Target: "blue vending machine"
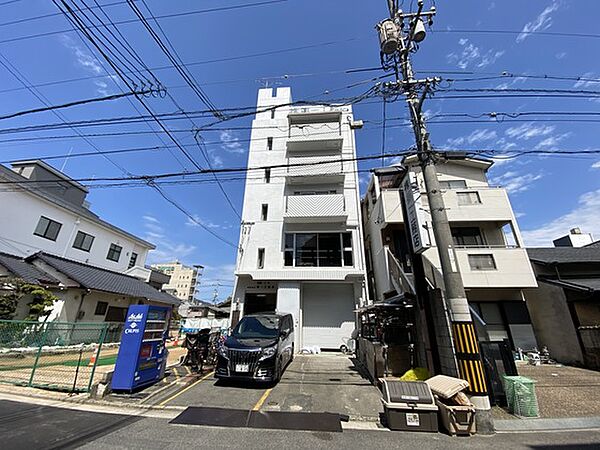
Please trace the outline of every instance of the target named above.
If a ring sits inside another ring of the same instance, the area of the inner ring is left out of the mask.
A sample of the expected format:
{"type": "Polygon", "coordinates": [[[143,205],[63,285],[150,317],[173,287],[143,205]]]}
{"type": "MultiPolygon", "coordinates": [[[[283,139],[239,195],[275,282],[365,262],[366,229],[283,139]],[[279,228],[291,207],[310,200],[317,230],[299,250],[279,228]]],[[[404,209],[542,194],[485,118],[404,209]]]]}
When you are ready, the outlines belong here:
{"type": "Polygon", "coordinates": [[[157,382],[163,377],[166,364],[167,352],[165,345],[168,332],[168,326],[170,315],[170,308],[147,305],[131,305],[128,310],[112,380],[111,388],[115,391],[131,391],[157,382]]]}

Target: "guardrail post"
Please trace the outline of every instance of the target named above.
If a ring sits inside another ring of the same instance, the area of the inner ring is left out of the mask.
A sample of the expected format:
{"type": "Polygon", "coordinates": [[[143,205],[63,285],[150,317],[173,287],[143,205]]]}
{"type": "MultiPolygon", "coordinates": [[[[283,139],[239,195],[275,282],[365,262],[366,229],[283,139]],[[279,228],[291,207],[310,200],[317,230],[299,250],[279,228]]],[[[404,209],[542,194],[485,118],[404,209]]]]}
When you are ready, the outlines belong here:
{"type": "Polygon", "coordinates": [[[103,326],[100,337],[97,350],[96,351],[96,357],[91,371],[87,389],[88,393],[91,389],[96,368],[98,363],[103,342],[106,338],[106,337],[110,324],[108,323],[103,326]]]}
{"type": "Polygon", "coordinates": [[[30,388],[33,384],[34,377],[42,350],[42,348],[45,342],[48,331],[52,324],[51,322],[44,323],[45,327],[44,332],[43,332],[39,343],[39,347],[36,356],[28,385],[30,388]]]}

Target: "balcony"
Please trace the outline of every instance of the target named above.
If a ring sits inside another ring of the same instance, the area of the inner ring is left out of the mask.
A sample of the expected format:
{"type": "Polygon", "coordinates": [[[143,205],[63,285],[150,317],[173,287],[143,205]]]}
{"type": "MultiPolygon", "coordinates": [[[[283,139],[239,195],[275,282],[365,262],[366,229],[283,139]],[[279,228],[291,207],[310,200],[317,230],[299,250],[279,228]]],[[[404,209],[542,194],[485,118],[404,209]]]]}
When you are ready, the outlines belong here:
{"type": "Polygon", "coordinates": [[[319,123],[317,124],[290,125],[289,133],[287,143],[287,151],[292,152],[317,151],[339,151],[342,147],[343,140],[340,123],[319,123]]]}
{"type": "MultiPolygon", "coordinates": [[[[537,284],[526,250],[515,246],[481,246],[477,247],[455,247],[456,256],[465,288],[536,288],[537,284]],[[491,267],[477,269],[472,267],[469,256],[485,256],[490,254],[493,262],[491,267]]],[[[423,254],[438,270],[440,267],[437,248],[433,247],[423,254]]],[[[441,284],[441,276],[436,280],[436,284],[441,284]]]]}
{"type": "Polygon", "coordinates": [[[285,197],[284,217],[284,221],[291,223],[316,223],[345,222],[347,218],[347,214],[345,202],[345,198],[343,194],[317,194],[315,195],[289,195],[285,197]]]}
{"type": "Polygon", "coordinates": [[[343,163],[340,155],[335,156],[331,155],[327,156],[294,157],[288,158],[288,165],[286,175],[288,183],[292,184],[307,183],[339,183],[343,182],[343,163]]]}
{"type": "Polygon", "coordinates": [[[447,189],[443,193],[444,200],[447,210],[448,218],[450,222],[457,222],[467,220],[471,222],[482,221],[492,221],[507,222],[513,219],[512,209],[505,189],[484,186],[480,188],[447,189]]]}

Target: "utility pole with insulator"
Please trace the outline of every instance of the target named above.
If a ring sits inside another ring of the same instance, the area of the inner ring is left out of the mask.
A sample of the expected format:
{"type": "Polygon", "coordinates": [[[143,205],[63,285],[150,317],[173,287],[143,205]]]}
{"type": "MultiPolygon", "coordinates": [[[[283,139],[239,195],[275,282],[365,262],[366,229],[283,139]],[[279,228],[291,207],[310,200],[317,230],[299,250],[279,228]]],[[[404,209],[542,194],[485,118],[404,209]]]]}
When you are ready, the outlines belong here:
{"type": "Polygon", "coordinates": [[[490,433],[494,431],[488,394],[479,347],[453,245],[452,235],[436,170],[436,163],[447,158],[447,152],[437,152],[432,148],[422,111],[422,105],[426,97],[441,79],[437,78],[415,79],[409,54],[418,50],[418,44],[426,38],[425,20],[431,26],[437,9],[433,7],[428,11],[423,11],[423,0],[417,1],[417,11],[406,13],[399,9],[397,0],[387,0],[390,17],[376,25],[379,35],[382,67],[386,70],[395,72],[396,80],[381,84],[381,92],[384,97],[395,97],[401,94],[405,96],[410,115],[416,143],[418,161],[421,167],[428,199],[434,238],[437,246],[445,288],[445,301],[450,314],[455,362],[452,367],[445,366],[446,375],[461,377],[469,382],[471,399],[477,410],[476,414],[478,431],[482,433],[490,433]]]}

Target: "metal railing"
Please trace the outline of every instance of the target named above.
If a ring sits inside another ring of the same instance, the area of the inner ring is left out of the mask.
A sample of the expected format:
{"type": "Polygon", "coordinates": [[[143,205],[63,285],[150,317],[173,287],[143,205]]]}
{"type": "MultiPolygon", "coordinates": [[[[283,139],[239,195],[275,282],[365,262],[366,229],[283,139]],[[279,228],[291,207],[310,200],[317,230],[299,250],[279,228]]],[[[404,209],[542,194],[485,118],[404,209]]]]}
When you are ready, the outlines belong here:
{"type": "Polygon", "coordinates": [[[387,260],[388,272],[390,276],[390,280],[395,289],[400,293],[406,293],[415,294],[416,291],[412,282],[402,268],[400,263],[390,250],[388,246],[385,246],[387,260]]]}
{"type": "Polygon", "coordinates": [[[32,387],[71,392],[88,392],[91,388],[95,377],[112,370],[116,360],[123,324],[107,322],[94,323],[64,322],[39,322],[0,320],[0,382],[32,387]]]}

